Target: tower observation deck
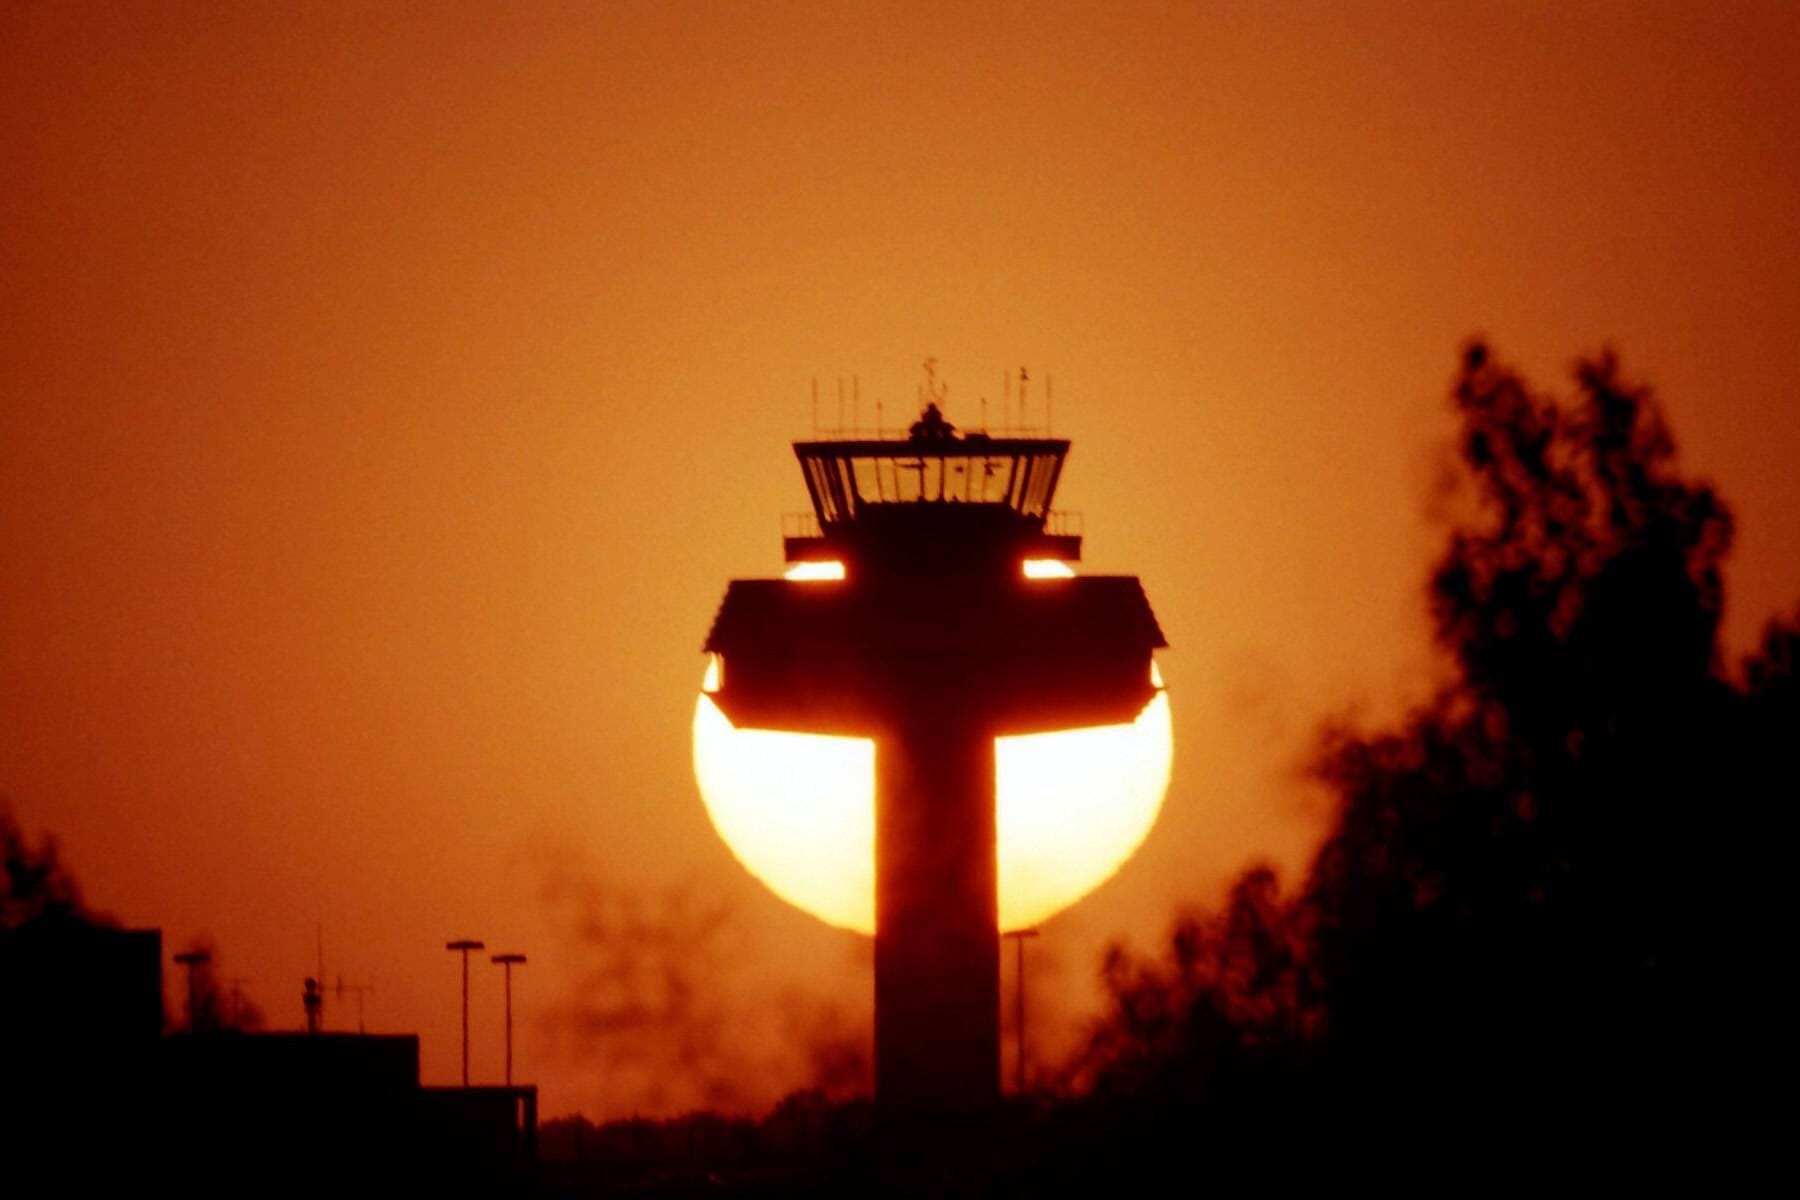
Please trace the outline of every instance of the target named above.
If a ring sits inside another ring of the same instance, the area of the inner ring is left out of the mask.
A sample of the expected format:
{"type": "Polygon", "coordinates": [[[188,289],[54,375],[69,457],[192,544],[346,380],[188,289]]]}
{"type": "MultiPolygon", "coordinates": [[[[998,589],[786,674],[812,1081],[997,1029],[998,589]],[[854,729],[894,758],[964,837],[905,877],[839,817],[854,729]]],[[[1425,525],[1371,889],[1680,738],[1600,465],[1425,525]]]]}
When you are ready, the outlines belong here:
{"type": "Polygon", "coordinates": [[[771,579],[732,580],[705,644],[724,668],[713,699],[735,726],[873,738],[875,745],[876,866],[875,1059],[877,1102],[884,1119],[975,1112],[993,1107],[999,1092],[999,940],[996,875],[995,737],[1130,722],[1154,698],[1151,653],[1166,644],[1138,580],[1130,576],[1025,577],[1026,559],[1078,560],[1082,538],[1059,528],[1050,508],[1069,450],[1068,440],[960,435],[930,406],[904,439],[796,442],[795,447],[817,523],[783,538],[789,562],[842,562],[844,578],[826,583],[771,579]]]}

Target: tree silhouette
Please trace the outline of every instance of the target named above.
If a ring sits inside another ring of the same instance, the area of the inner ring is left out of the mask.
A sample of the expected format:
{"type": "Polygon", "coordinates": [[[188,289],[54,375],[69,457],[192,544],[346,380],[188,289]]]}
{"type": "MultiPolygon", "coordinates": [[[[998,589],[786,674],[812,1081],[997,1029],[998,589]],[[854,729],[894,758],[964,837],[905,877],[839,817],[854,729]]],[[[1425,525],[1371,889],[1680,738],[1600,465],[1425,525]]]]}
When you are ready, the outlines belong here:
{"type": "Polygon", "coordinates": [[[34,846],[18,823],[6,798],[0,795],[0,932],[42,922],[96,921],[82,905],[78,886],[61,862],[55,840],[47,838],[34,846]]]}
{"type": "Polygon", "coordinates": [[[1523,1122],[1592,1122],[1595,1114],[1667,1128],[1724,1085],[1717,1068],[1728,1025],[1743,1013],[1745,947],[1770,926],[1773,871],[1750,842],[1774,840],[1767,798],[1793,793],[1800,632],[1778,622],[1736,680],[1723,666],[1717,642],[1732,518],[1712,489],[1677,474],[1674,442],[1649,391],[1625,382],[1611,353],[1576,365],[1576,402],[1566,406],[1537,393],[1478,344],[1466,349],[1453,393],[1461,424],[1460,459],[1475,511],[1453,529],[1428,587],[1435,639],[1454,667],[1453,679],[1394,730],[1366,732],[1339,725],[1321,733],[1314,770],[1337,796],[1336,822],[1297,893],[1283,899],[1266,869],[1242,878],[1223,913],[1184,918],[1160,961],[1140,964],[1115,951],[1106,966],[1111,1008],[1075,1068],[1101,1105],[1129,1105],[1134,1130],[1253,1114],[1331,1126],[1450,1130],[1465,1138],[1500,1140],[1523,1122]]]}

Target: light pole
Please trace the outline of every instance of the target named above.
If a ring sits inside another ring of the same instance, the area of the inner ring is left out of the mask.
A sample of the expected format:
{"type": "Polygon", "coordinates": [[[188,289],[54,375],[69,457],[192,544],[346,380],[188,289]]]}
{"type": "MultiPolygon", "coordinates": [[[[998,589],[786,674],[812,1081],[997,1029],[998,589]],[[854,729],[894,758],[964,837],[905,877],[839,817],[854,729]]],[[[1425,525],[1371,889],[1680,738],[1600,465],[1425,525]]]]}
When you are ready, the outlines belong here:
{"type": "Polygon", "coordinates": [[[468,952],[485,949],[484,943],[478,940],[467,939],[451,940],[446,945],[446,949],[460,952],[462,957],[462,1083],[464,1088],[469,1087],[468,1056],[468,952]]]}
{"type": "Polygon", "coordinates": [[[1025,1022],[1026,1016],[1024,958],[1023,954],[1025,939],[1040,936],[1035,927],[1005,932],[1002,937],[1014,939],[1016,946],[1015,998],[1016,1002],[1016,1038],[1015,1093],[1022,1097],[1025,1092],[1025,1022]]]}
{"type": "Polygon", "coordinates": [[[505,1084],[509,1089],[512,1085],[512,1028],[510,979],[512,966],[516,964],[524,965],[528,958],[522,953],[504,953],[493,956],[491,961],[503,966],[505,977],[505,1084]]]}
{"type": "Polygon", "coordinates": [[[197,969],[211,961],[211,954],[205,950],[195,950],[174,954],[174,961],[187,968],[187,1006],[188,1028],[190,1033],[197,1033],[198,996],[197,969]]]}

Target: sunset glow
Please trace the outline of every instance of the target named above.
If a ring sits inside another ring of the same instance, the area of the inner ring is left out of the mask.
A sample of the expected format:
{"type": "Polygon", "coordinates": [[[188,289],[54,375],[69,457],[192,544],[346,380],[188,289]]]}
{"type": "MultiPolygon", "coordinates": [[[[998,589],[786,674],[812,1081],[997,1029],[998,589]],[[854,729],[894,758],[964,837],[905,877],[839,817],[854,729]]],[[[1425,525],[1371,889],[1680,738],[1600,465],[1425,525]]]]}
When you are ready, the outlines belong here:
{"type": "MultiPolygon", "coordinates": [[[[1098,967],[1121,938],[1149,954],[1182,906],[1219,913],[1248,862],[1302,885],[1338,813],[1305,765],[1343,728],[1392,729],[1449,682],[1431,586],[1448,543],[1485,501],[1461,463],[1467,413],[1450,389],[1469,338],[1578,413],[1570,364],[1609,345],[1657,396],[1684,475],[1712,480],[1733,518],[1718,666],[1735,679],[1774,615],[1800,612],[1800,427],[1788,355],[1800,283],[1800,3],[1264,4],[447,4],[0,4],[0,151],[6,283],[0,297],[0,811],[56,847],[88,905],[130,929],[161,929],[168,1023],[186,998],[172,953],[205,936],[272,1032],[303,1029],[302,978],[364,985],[369,1032],[415,1035],[421,1084],[460,1085],[464,1042],[454,936],[532,955],[516,977],[517,1077],[538,1087],[540,1115],[659,1119],[724,1103],[746,1116],[818,1083],[814,1033],[867,1039],[874,962],[843,929],[766,898],[717,838],[794,903],[868,925],[868,745],[749,729],[776,719],[699,701],[692,669],[730,581],[788,576],[796,610],[879,616],[832,599],[873,581],[855,538],[824,539],[793,442],[906,438],[933,379],[958,435],[1070,439],[1042,538],[1010,545],[983,585],[1052,603],[1099,575],[1135,575],[1166,639],[1181,711],[1161,701],[1114,741],[1144,745],[1165,708],[1183,752],[1130,863],[1026,944],[1031,1060],[1047,1072],[1112,1000],[1098,967]]],[[[471,1082],[504,1080],[502,971],[471,965],[471,1082]]],[[[1000,787],[1007,896],[1058,869],[1014,861],[1054,798],[1020,806],[1000,787]]],[[[1148,825],[1104,775],[1089,820],[1148,825]]],[[[354,1031],[360,993],[332,994],[324,1028],[354,1031]]]]}
{"type": "MultiPolygon", "coordinates": [[[[868,934],[874,931],[874,746],[870,740],[735,728],[708,696],[720,683],[720,662],[710,662],[694,716],[694,764],[702,795],[714,826],[742,864],[784,899],[831,924],[868,934]]],[[[1166,693],[1160,691],[1131,724],[996,739],[999,913],[1001,929],[1036,925],[1078,900],[1115,873],[1140,845],[1156,820],[1166,790],[1172,757],[1171,717],[1166,693]]],[[[1152,682],[1162,682],[1153,664],[1152,682]]]]}

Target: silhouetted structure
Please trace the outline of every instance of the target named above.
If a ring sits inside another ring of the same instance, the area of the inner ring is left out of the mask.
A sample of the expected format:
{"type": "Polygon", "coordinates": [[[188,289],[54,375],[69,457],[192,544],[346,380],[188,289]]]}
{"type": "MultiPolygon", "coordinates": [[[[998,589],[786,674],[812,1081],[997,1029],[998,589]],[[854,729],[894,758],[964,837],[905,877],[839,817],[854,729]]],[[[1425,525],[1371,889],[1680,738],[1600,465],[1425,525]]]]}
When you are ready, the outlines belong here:
{"type": "Polygon", "coordinates": [[[1015,1095],[1024,1096],[1026,1088],[1026,985],[1024,944],[1026,940],[1038,937],[1040,932],[1033,927],[1007,931],[1003,936],[1014,940],[1016,952],[1015,983],[1015,1028],[1016,1038],[1015,1061],[1015,1095]]]}
{"type": "Polygon", "coordinates": [[[485,949],[483,941],[472,939],[457,939],[446,943],[446,949],[461,954],[461,1013],[462,1083],[465,1088],[469,1086],[468,1055],[468,956],[470,952],[485,949]]]}
{"type": "Polygon", "coordinates": [[[536,1169],[536,1088],[420,1088],[418,1037],[325,1033],[245,1033],[202,1021],[192,1030],[164,1037],[161,933],[110,929],[77,916],[59,914],[0,929],[0,1145],[6,1146],[7,1179],[53,1178],[66,1194],[112,1194],[123,1186],[176,1185],[184,1195],[235,1195],[293,1186],[351,1186],[355,1192],[409,1194],[439,1186],[451,1193],[528,1191],[536,1169]]]}
{"type": "Polygon", "coordinates": [[[74,919],[28,923],[12,929],[0,928],[0,1058],[12,1085],[78,1092],[95,1088],[104,1094],[112,1081],[141,1070],[163,1034],[164,1011],[161,978],[161,936],[158,930],[122,930],[74,919]]]}
{"type": "Polygon", "coordinates": [[[221,1033],[173,1036],[164,1043],[159,1099],[180,1131],[165,1135],[195,1158],[255,1170],[282,1163],[284,1175],[321,1180],[354,1179],[360,1189],[411,1189],[432,1183],[463,1189],[500,1190],[528,1185],[535,1165],[536,1089],[531,1087],[481,1088],[421,1088],[418,1036],[333,1033],[221,1033]]]}
{"type": "Polygon", "coordinates": [[[492,956],[491,962],[503,966],[505,995],[505,1085],[510,1088],[512,1081],[513,1052],[512,1045],[512,1006],[511,975],[513,965],[524,965],[528,960],[524,954],[516,953],[504,953],[492,956]]]}
{"type": "Polygon", "coordinates": [[[1078,560],[1081,537],[1052,531],[1050,505],[1070,444],[1065,440],[961,436],[930,407],[904,440],[800,442],[794,445],[818,522],[817,531],[784,539],[789,562],[840,561],[846,577],[839,581],[738,580],[731,583],[704,648],[722,657],[722,678],[713,699],[736,725],[874,738],[876,746],[876,1089],[884,1117],[992,1108],[999,1088],[999,954],[996,881],[995,736],[1131,721],[1153,697],[1151,654],[1165,642],[1137,579],[1130,577],[1024,578],[1025,559],[1078,560]]]}

